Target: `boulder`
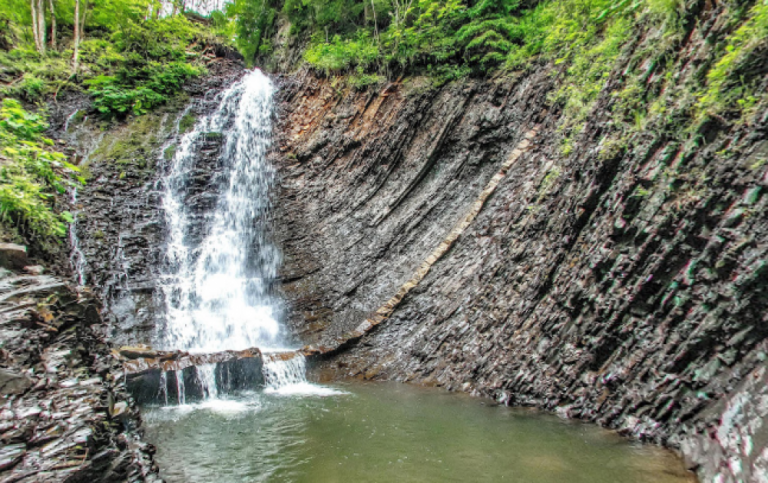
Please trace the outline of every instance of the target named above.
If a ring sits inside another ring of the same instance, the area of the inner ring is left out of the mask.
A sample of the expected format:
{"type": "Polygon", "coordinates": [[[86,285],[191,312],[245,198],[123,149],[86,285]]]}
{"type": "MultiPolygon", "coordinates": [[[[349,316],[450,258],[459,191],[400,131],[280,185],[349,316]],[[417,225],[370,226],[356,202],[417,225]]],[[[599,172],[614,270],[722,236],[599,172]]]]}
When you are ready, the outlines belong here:
{"type": "Polygon", "coordinates": [[[0,266],[9,269],[19,270],[28,265],[26,247],[24,246],[11,243],[0,243],[0,266]]]}
{"type": "Polygon", "coordinates": [[[34,382],[28,375],[16,373],[7,369],[0,368],[0,394],[4,395],[17,394],[22,394],[33,385],[34,382]]]}

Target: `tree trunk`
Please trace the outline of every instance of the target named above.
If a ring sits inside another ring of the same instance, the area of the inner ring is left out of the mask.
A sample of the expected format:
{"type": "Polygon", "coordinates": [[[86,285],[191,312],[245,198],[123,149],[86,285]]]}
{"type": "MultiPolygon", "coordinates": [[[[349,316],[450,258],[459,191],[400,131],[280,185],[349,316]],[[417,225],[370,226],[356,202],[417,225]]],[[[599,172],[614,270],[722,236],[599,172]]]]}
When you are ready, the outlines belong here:
{"type": "Polygon", "coordinates": [[[85,35],[85,26],[87,17],[88,9],[88,0],[83,0],[83,4],[81,17],[80,32],[80,41],[81,39],[81,42],[85,35]]]}
{"type": "Polygon", "coordinates": [[[39,31],[38,30],[37,13],[35,0],[30,0],[31,10],[32,27],[35,44],[36,48],[39,52],[41,51],[40,38],[39,31]]]}
{"type": "Polygon", "coordinates": [[[52,51],[57,49],[57,42],[56,38],[57,32],[57,26],[56,21],[54,4],[54,0],[49,0],[49,5],[51,20],[51,34],[50,43],[52,51]]]}
{"type": "Polygon", "coordinates": [[[78,69],[79,65],[79,48],[81,32],[80,23],[80,0],[75,0],[74,25],[74,41],[73,64],[73,73],[77,74],[78,69]]]}
{"type": "Polygon", "coordinates": [[[375,9],[375,5],[374,0],[371,0],[372,12],[374,24],[374,36],[376,40],[377,45],[380,50],[380,37],[379,35],[377,21],[375,9]]]}
{"type": "Polygon", "coordinates": [[[40,46],[38,50],[41,54],[45,53],[46,47],[46,35],[45,12],[45,4],[44,0],[38,0],[37,5],[37,19],[38,23],[37,28],[40,40],[40,46]]]}

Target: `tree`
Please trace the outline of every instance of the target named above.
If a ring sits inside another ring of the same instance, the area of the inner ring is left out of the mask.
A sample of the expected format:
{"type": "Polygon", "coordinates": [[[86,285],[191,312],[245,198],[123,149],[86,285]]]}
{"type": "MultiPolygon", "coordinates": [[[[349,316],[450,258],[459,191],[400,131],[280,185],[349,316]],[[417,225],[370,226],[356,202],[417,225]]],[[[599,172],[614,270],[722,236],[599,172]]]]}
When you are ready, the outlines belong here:
{"type": "Polygon", "coordinates": [[[43,0],[30,0],[31,12],[31,18],[35,45],[39,53],[44,54],[46,49],[45,42],[45,29],[44,6],[43,0]]]}
{"type": "Polygon", "coordinates": [[[37,0],[37,8],[36,12],[37,20],[37,29],[39,37],[39,44],[38,51],[42,54],[44,54],[46,50],[46,34],[45,11],[45,0],[37,0]]]}
{"type": "Polygon", "coordinates": [[[54,0],[49,0],[49,5],[51,21],[51,32],[50,43],[52,51],[57,49],[56,38],[57,32],[56,15],[54,5],[54,0]]]}
{"type": "Polygon", "coordinates": [[[79,47],[81,39],[80,14],[80,0],[75,0],[74,22],[73,59],[73,73],[76,75],[79,67],[79,47]]]}

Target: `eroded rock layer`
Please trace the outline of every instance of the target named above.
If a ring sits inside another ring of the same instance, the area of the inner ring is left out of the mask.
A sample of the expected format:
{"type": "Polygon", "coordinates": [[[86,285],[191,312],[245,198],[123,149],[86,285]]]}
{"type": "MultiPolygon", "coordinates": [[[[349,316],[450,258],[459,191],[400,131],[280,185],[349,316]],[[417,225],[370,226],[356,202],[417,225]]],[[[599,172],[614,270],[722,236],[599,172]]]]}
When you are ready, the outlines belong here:
{"type": "Polygon", "coordinates": [[[3,269],[0,279],[0,337],[3,342],[0,351],[0,392],[3,402],[0,412],[0,479],[5,482],[91,481],[96,482],[161,481],[152,459],[153,447],[141,441],[135,430],[140,423],[137,409],[125,390],[121,365],[112,357],[105,338],[108,328],[99,315],[99,305],[91,295],[75,293],[63,280],[47,276],[14,275],[3,269]]]}
{"type": "MultiPolygon", "coordinates": [[[[761,406],[743,403],[761,396],[761,385],[748,382],[764,378],[768,331],[768,167],[768,113],[760,112],[741,122],[723,120],[700,125],[696,134],[664,130],[651,118],[646,127],[626,127],[612,117],[623,73],[615,71],[572,144],[563,150],[562,111],[548,100],[557,83],[549,65],[505,78],[460,83],[434,89],[412,79],[371,92],[335,88],[332,82],[303,74],[284,88],[279,164],[283,180],[278,208],[279,234],[285,254],[283,289],[293,308],[292,324],[308,343],[342,354],[326,363],[339,374],[413,381],[489,396],[509,404],[533,405],[616,428],[640,438],[680,447],[705,481],[761,481],[768,466],[761,406]],[[483,189],[525,134],[538,128],[532,147],[515,161],[483,208],[450,249],[365,337],[355,332],[403,288],[471,207],[483,189]],[[732,417],[746,407],[748,421],[732,417]]],[[[671,85],[646,62],[648,89],[682,89],[713,56],[713,47],[729,26],[718,20],[721,10],[709,8],[691,26],[675,58],[677,75],[671,85]]],[[[623,67],[654,40],[642,37],[625,50],[623,67]]]]}

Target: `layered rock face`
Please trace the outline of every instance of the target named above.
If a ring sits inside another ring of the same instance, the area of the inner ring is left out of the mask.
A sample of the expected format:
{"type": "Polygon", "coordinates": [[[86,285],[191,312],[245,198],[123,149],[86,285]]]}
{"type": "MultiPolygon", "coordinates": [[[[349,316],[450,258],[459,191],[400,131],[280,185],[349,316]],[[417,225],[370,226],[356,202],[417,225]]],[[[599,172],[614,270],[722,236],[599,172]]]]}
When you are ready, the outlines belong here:
{"type": "Polygon", "coordinates": [[[161,481],[152,460],[153,448],[140,440],[134,431],[140,423],[137,409],[132,403],[121,380],[123,376],[119,362],[112,357],[105,338],[108,328],[99,315],[99,305],[92,295],[76,293],[61,279],[45,275],[17,275],[0,268],[0,341],[0,393],[4,402],[0,411],[0,479],[9,482],[86,481],[97,482],[140,481],[161,481]]]}
{"type": "Polygon", "coordinates": [[[284,104],[278,118],[275,160],[282,176],[275,217],[276,239],[284,254],[283,291],[290,308],[290,325],[305,343],[332,344],[359,325],[375,309],[399,289],[460,218],[530,128],[543,120],[546,112],[536,107],[543,104],[549,82],[544,73],[521,82],[463,83],[435,90],[422,78],[388,86],[384,91],[358,92],[347,90],[340,95],[329,82],[306,75],[285,82],[280,93],[284,104]]]}
{"type": "MultiPolygon", "coordinates": [[[[683,143],[678,135],[649,127],[629,133],[610,116],[617,99],[610,93],[622,79],[620,71],[607,85],[568,154],[562,154],[561,111],[546,100],[556,83],[548,73],[550,65],[493,81],[468,81],[433,90],[412,79],[371,93],[337,89],[328,81],[303,74],[284,86],[279,148],[275,158],[283,178],[278,206],[278,238],[286,256],[282,287],[292,309],[291,323],[306,342],[341,354],[325,362],[336,374],[413,381],[488,396],[508,404],[533,405],[620,429],[639,438],[680,447],[705,481],[758,481],[766,475],[768,452],[764,451],[764,407],[756,402],[762,395],[768,332],[768,162],[768,113],[758,113],[745,123],[714,122],[699,127],[697,143],[683,143]],[[471,209],[474,201],[527,133],[537,131],[530,148],[514,160],[476,217],[422,277],[412,277],[471,209]],[[390,307],[385,304],[404,286],[407,294],[390,307]],[[631,139],[619,147],[615,139],[631,139]]],[[[719,9],[701,13],[675,58],[680,70],[672,86],[650,69],[646,79],[650,88],[684,86],[713,54],[714,39],[724,35],[719,9]]],[[[622,55],[629,57],[654,39],[640,39],[622,55]]]]}

